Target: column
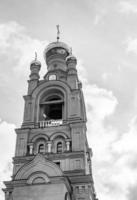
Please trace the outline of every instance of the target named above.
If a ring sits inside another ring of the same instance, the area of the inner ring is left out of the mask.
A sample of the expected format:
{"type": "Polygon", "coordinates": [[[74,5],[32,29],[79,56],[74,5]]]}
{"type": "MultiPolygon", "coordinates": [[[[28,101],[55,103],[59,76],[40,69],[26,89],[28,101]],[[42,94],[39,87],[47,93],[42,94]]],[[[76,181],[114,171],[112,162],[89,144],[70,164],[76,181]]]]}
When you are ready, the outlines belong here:
{"type": "Polygon", "coordinates": [[[5,193],[5,200],[8,200],[9,198],[9,192],[8,191],[4,191],[5,193]]]}
{"type": "Polygon", "coordinates": [[[52,153],[51,152],[52,141],[48,141],[48,153],[52,153]]]}
{"type": "Polygon", "coordinates": [[[70,141],[66,141],[67,151],[70,151],[70,141]]]}
{"type": "Polygon", "coordinates": [[[29,154],[32,155],[33,153],[33,144],[30,144],[29,147],[29,154]]]}

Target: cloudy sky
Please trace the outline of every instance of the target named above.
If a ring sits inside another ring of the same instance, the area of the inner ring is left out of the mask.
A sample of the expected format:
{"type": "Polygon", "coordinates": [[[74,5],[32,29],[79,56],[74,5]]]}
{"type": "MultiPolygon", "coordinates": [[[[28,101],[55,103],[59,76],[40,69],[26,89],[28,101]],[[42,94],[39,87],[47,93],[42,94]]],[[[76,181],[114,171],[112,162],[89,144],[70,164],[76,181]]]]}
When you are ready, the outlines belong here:
{"type": "MultiPolygon", "coordinates": [[[[137,18],[137,0],[36,0],[0,0],[0,98],[0,187],[3,187],[2,180],[9,180],[12,173],[12,158],[14,154],[15,144],[15,134],[14,129],[22,124],[24,102],[22,96],[26,94],[27,90],[27,82],[30,71],[29,69],[30,63],[34,58],[34,52],[38,51],[38,59],[42,62],[41,79],[46,72],[46,65],[43,58],[43,51],[47,44],[56,40],[56,25],[60,23],[61,29],[61,41],[65,42],[71,46],[78,60],[78,70],[80,79],[83,83],[83,87],[87,109],[88,123],[87,122],[89,143],[93,150],[93,172],[96,192],[99,200],[130,200],[137,199],[137,114],[137,18]]],[[[3,192],[0,192],[0,200],[4,200],[3,192]]]]}

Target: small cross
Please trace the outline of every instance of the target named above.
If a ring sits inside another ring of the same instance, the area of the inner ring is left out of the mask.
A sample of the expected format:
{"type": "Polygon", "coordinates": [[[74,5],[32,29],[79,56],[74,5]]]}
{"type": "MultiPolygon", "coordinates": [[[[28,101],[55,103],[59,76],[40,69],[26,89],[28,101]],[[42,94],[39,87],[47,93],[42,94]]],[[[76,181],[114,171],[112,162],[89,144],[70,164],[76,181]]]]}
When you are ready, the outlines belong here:
{"type": "Polygon", "coordinates": [[[70,49],[70,55],[72,55],[72,46],[70,49]]]}
{"type": "Polygon", "coordinates": [[[35,61],[37,61],[37,52],[35,52],[35,61]]]}
{"type": "Polygon", "coordinates": [[[60,34],[59,25],[56,25],[57,29],[57,42],[59,42],[60,36],[60,34]]]}

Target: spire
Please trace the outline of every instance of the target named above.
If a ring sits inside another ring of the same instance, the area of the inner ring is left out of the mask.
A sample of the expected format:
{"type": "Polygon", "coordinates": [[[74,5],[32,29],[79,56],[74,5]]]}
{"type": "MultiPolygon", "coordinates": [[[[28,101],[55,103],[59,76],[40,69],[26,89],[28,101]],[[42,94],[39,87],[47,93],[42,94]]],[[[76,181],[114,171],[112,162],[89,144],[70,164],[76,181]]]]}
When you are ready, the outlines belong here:
{"type": "Polygon", "coordinates": [[[70,63],[72,68],[72,62],[74,65],[74,69],[76,67],[77,61],[76,57],[72,54],[72,47],[70,47],[69,56],[66,57],[66,61],[69,66],[70,63]]]}
{"type": "Polygon", "coordinates": [[[38,62],[37,56],[37,52],[35,52],[35,57],[33,61],[32,61],[30,65],[37,66],[41,66],[41,64],[39,60],[38,62]]]}
{"type": "Polygon", "coordinates": [[[35,52],[35,61],[37,61],[37,52],[35,52]]]}
{"type": "Polygon", "coordinates": [[[39,62],[37,59],[37,52],[35,52],[35,56],[34,60],[30,63],[30,68],[31,72],[30,76],[30,80],[39,80],[40,76],[39,78],[39,73],[41,66],[40,60],[39,62]]]}
{"type": "Polygon", "coordinates": [[[72,47],[70,47],[70,52],[69,53],[71,57],[72,55],[72,47]]]}
{"type": "Polygon", "coordinates": [[[57,29],[57,42],[59,42],[60,36],[60,34],[59,25],[56,25],[57,29]]]}

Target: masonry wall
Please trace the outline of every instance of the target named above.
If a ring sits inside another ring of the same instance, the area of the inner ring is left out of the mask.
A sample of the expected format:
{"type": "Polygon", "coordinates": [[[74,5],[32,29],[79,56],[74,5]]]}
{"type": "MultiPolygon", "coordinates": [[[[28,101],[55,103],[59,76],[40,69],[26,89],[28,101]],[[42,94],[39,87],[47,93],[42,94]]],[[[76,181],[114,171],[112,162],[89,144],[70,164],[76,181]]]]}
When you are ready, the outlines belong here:
{"type": "Polygon", "coordinates": [[[64,200],[65,194],[67,191],[65,185],[61,183],[62,184],[56,184],[38,185],[24,186],[23,188],[21,187],[16,187],[14,190],[13,195],[13,199],[16,200],[48,200],[54,200],[52,199],[59,200],[64,200]]]}

